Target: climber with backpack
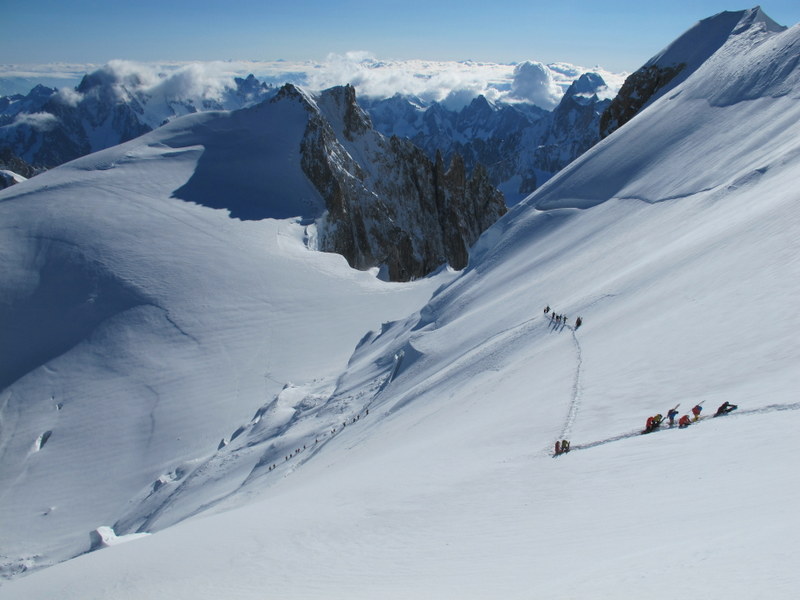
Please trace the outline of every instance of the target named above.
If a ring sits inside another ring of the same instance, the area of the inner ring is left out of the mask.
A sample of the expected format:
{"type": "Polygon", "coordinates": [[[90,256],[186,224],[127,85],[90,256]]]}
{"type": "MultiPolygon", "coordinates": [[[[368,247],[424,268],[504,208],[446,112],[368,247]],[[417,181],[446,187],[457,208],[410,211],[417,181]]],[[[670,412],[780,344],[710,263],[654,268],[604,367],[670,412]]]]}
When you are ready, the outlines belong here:
{"type": "Polygon", "coordinates": [[[715,417],[726,415],[738,408],[738,405],[731,404],[726,400],[717,410],[714,416],[715,417]]]}

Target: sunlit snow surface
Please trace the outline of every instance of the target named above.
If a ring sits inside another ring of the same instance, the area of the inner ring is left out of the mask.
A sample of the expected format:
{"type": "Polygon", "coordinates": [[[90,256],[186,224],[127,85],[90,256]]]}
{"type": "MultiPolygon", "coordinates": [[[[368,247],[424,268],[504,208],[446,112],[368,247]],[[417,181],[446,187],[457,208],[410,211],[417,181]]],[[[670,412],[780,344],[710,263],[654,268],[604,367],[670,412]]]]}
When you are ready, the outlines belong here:
{"type": "Polygon", "coordinates": [[[146,530],[156,534],[77,558],[3,584],[4,598],[152,598],[793,598],[800,580],[795,567],[798,426],[800,265],[800,89],[797,85],[800,26],[781,33],[759,31],[758,24],[734,36],[697,72],[510,212],[473,248],[470,266],[425,303],[425,297],[451,276],[395,287],[346,269],[342,258],[311,252],[302,245],[303,227],[291,220],[241,223],[220,212],[168,197],[193,174],[199,148],[119,162],[121,148],[107,153],[114,169],[84,171],[76,162],[0,194],[3,263],[12,265],[1,296],[34,287],[43,260],[73,247],[101,287],[122,294],[124,309],[96,325],[76,344],[3,391],[0,513],[4,555],[36,565],[58,559],[74,538],[119,521],[115,536],[146,530]],[[681,414],[702,401],[705,418],[688,428],[639,435],[646,418],[680,403],[681,414]],[[557,326],[541,311],[547,304],[569,317],[570,326],[557,326]],[[571,454],[552,458],[554,440],[572,439],[571,454]],[[710,416],[725,399],[740,408],[722,419],[710,416]],[[36,453],[35,442],[46,429],[53,432],[36,453]]]}

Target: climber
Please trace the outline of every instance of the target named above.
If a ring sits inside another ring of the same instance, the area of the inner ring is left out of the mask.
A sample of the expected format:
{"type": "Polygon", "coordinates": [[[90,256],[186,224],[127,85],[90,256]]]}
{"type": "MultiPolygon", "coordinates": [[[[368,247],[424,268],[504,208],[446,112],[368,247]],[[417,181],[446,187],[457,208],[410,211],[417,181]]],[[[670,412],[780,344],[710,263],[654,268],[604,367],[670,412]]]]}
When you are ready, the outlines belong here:
{"type": "Polygon", "coordinates": [[[654,427],[653,423],[654,421],[654,416],[649,416],[646,422],[646,426],[643,432],[644,433],[648,433],[652,431],[653,431],[654,427]]]}
{"type": "Polygon", "coordinates": [[[643,433],[649,433],[659,428],[663,420],[663,416],[660,414],[647,418],[646,427],[643,433]]]}
{"type": "Polygon", "coordinates": [[[694,416],[693,421],[695,421],[699,420],[701,411],[702,411],[702,407],[701,404],[696,404],[691,410],[691,411],[694,416]]]}
{"type": "Polygon", "coordinates": [[[676,407],[669,410],[668,413],[669,426],[673,428],[675,421],[675,419],[679,413],[676,405],[676,407]]]}
{"type": "Polygon", "coordinates": [[[687,415],[682,416],[679,421],[679,428],[684,428],[688,427],[691,423],[690,418],[687,413],[687,415]]]}
{"type": "Polygon", "coordinates": [[[727,414],[738,408],[738,405],[734,405],[729,403],[730,402],[725,401],[717,410],[714,416],[722,416],[727,414]]]}

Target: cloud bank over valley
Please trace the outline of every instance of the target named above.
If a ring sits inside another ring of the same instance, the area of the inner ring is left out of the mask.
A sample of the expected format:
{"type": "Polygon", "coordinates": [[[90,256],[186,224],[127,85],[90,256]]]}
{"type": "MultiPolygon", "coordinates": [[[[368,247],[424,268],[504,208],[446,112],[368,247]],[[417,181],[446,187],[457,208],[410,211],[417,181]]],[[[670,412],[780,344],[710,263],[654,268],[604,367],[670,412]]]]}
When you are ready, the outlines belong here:
{"type": "Polygon", "coordinates": [[[221,99],[225,91],[234,85],[234,78],[252,74],[261,81],[276,86],[289,82],[317,91],[338,85],[351,83],[362,97],[385,98],[398,94],[417,97],[424,102],[442,102],[451,108],[459,108],[481,94],[493,102],[528,102],[551,111],[572,82],[586,72],[599,73],[608,86],[608,97],[614,96],[628,73],[613,73],[599,67],[588,68],[565,63],[544,64],[533,60],[512,64],[467,61],[381,60],[365,52],[350,52],[345,54],[330,54],[324,62],[258,61],[225,61],[158,64],[116,60],[103,65],[85,64],[0,65],[0,94],[25,93],[38,84],[59,89],[61,101],[72,105],[79,100],[74,90],[85,74],[108,78],[121,90],[169,98],[221,99]]]}

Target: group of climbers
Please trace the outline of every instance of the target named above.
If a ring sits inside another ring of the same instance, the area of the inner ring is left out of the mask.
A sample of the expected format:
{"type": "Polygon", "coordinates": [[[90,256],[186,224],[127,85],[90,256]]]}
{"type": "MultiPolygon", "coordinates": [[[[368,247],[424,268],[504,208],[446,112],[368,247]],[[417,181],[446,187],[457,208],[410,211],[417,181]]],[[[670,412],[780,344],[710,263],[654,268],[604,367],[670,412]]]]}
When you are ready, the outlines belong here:
{"type": "Polygon", "coordinates": [[[555,443],[555,457],[565,453],[569,452],[570,448],[570,441],[566,440],[557,440],[555,443]]]}
{"type": "MultiPolygon", "coordinates": [[[[551,321],[557,325],[565,325],[568,319],[566,315],[558,314],[547,305],[544,309],[544,314],[549,314],[551,321]]],[[[580,316],[576,318],[574,329],[577,330],[581,326],[582,322],[582,318],[580,316]]]]}
{"type": "MultiPolygon", "coordinates": [[[[682,429],[688,427],[690,424],[699,420],[703,409],[702,402],[695,405],[691,410],[692,417],[690,418],[689,414],[684,414],[678,421],[678,427],[682,429]]],[[[663,422],[663,418],[660,413],[654,416],[648,417],[644,431],[641,433],[649,433],[659,428],[663,422]]],[[[737,409],[738,406],[725,401],[717,410],[713,416],[716,417],[725,415],[737,409]]],[[[679,405],[668,411],[668,419],[669,427],[673,427],[675,423],[675,418],[679,414],[677,409],[679,405]]]]}
{"type": "MultiPolygon", "coordinates": [[[[690,411],[692,418],[688,413],[681,416],[677,422],[678,428],[683,429],[700,419],[700,415],[703,409],[702,402],[695,405],[690,411]]],[[[645,429],[641,432],[644,434],[658,430],[665,422],[664,416],[660,413],[647,418],[645,429]]],[[[739,406],[726,401],[719,406],[713,417],[724,416],[737,409],[739,406]]],[[[555,442],[555,457],[570,451],[570,442],[567,440],[559,440],[555,442]]],[[[677,409],[679,405],[677,405],[668,411],[666,421],[671,429],[676,423],[676,418],[679,413],[677,409]]]]}

